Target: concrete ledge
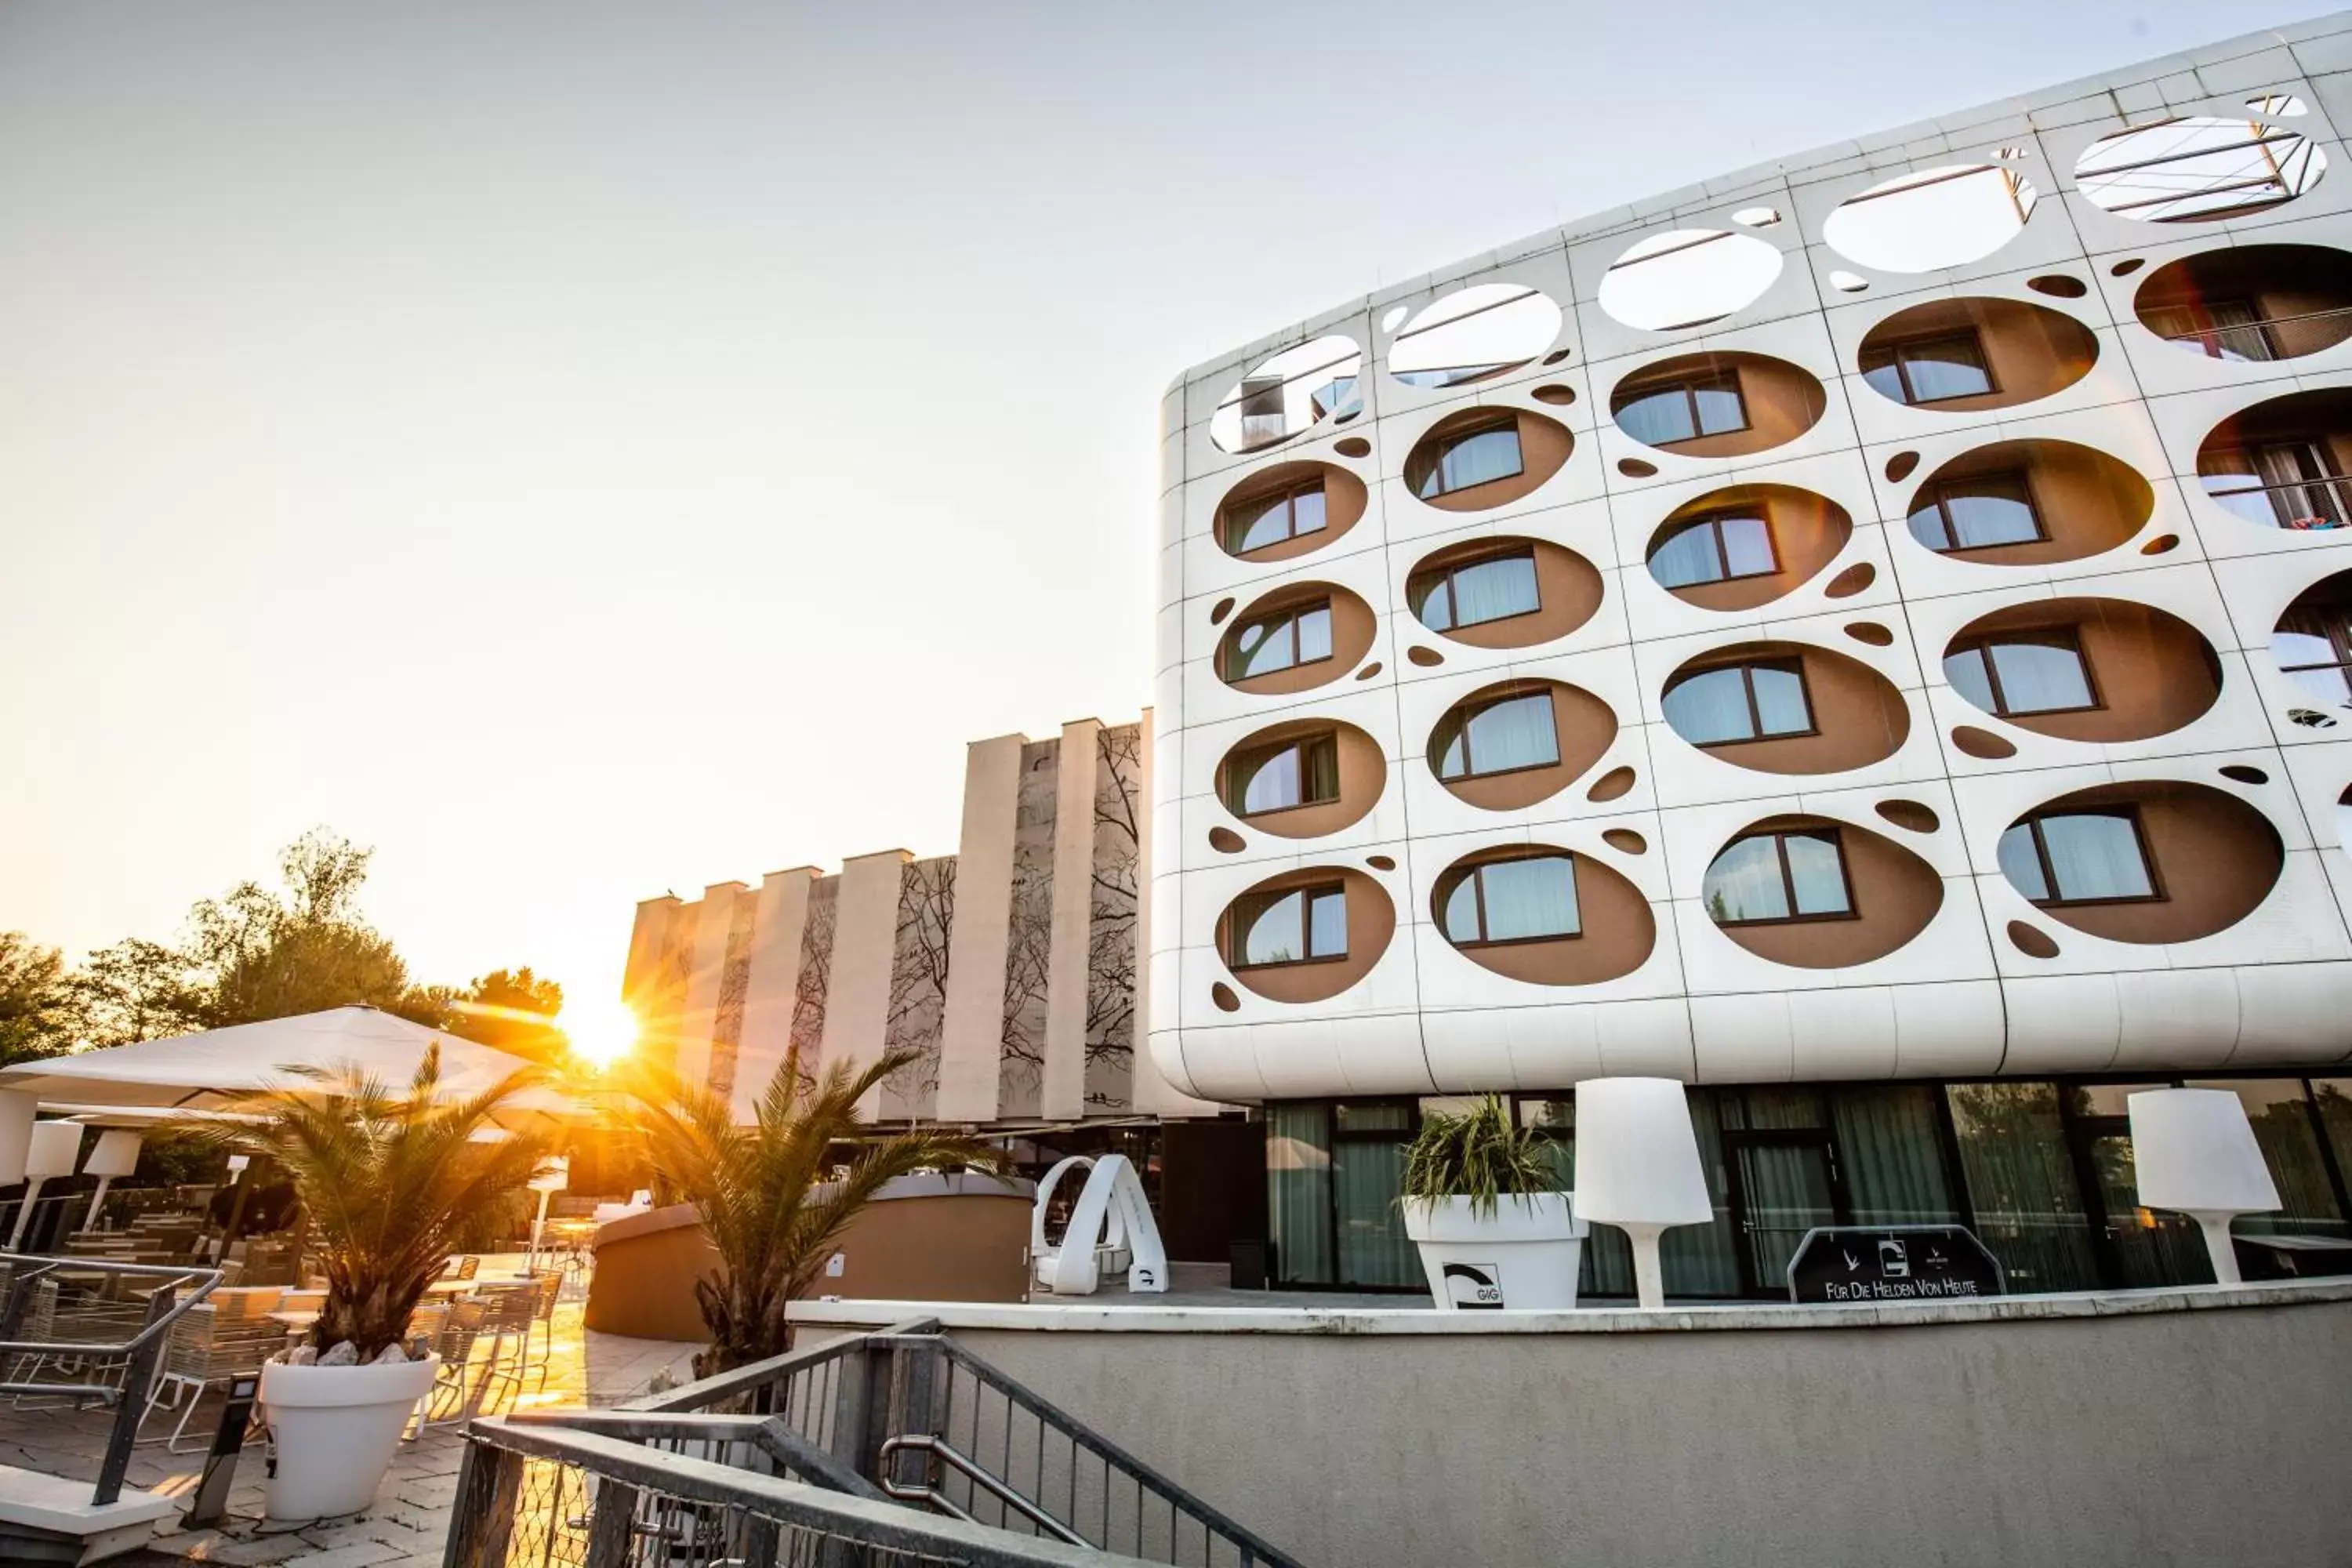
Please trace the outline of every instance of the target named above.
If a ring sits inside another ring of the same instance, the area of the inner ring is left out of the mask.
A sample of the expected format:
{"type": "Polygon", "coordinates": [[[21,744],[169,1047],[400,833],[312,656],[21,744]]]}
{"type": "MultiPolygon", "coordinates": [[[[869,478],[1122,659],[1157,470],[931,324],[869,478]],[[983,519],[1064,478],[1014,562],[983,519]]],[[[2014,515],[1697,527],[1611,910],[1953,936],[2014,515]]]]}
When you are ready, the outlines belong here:
{"type": "Polygon", "coordinates": [[[125,1490],[116,1502],[100,1508],[91,1502],[92,1484],[15,1467],[0,1466],[0,1562],[45,1561],[92,1563],[142,1546],[151,1538],[153,1525],[182,1506],[183,1500],[142,1490],[125,1490]]]}
{"type": "Polygon", "coordinates": [[[788,1310],[793,1323],[870,1329],[924,1316],[937,1319],[947,1329],[1143,1333],[1218,1333],[1337,1336],[1643,1333],[1749,1330],[1848,1330],[1859,1327],[1923,1327],[2014,1321],[2043,1321],[2305,1305],[2352,1300],[2352,1277],[2273,1283],[2128,1291],[2062,1293],[1876,1305],[1727,1304],[1647,1310],[1617,1308],[1552,1311],[1442,1312],[1427,1307],[1381,1309],[1162,1307],[1062,1303],[992,1304],[895,1300],[795,1301],[788,1310]]]}

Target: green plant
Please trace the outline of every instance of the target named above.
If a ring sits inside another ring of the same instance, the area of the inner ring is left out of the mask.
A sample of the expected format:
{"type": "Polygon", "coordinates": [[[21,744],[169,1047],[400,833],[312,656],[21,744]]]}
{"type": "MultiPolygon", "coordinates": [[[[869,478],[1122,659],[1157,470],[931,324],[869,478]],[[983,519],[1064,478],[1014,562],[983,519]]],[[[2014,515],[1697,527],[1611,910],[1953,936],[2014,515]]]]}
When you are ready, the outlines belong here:
{"type": "Polygon", "coordinates": [[[961,1137],[919,1130],[877,1139],[866,1137],[857,1102],[877,1084],[915,1058],[898,1052],[856,1071],[838,1060],[812,1079],[791,1058],[772,1081],[751,1126],[736,1126],[728,1100],[656,1069],[638,1067],[627,1085],[633,1118],[662,1185],[695,1206],[720,1263],[717,1272],[696,1281],[696,1299],[711,1342],[693,1362],[698,1379],[782,1354],[790,1348],[787,1305],[811,1287],[840,1232],[888,1180],[941,1164],[993,1167],[994,1152],[961,1137]]]}
{"type": "Polygon", "coordinates": [[[1402,1185],[1403,1197],[1434,1202],[1451,1196],[1467,1196],[1476,1217],[1492,1218],[1503,1196],[1548,1193],[1558,1189],[1554,1168],[1538,1132],[1514,1125],[1509,1108],[1498,1095],[1487,1094],[1463,1111],[1425,1113],[1420,1132],[1407,1150],[1402,1185]]]}
{"type": "Polygon", "coordinates": [[[443,1269],[452,1235],[467,1217],[525,1184],[545,1152],[544,1140],[529,1133],[479,1140],[509,1100],[541,1079],[539,1069],[525,1068],[473,1097],[442,1099],[437,1046],[427,1049],[405,1091],[396,1091],[354,1065],[335,1072],[288,1068],[313,1083],[247,1097],[237,1108],[260,1119],[251,1125],[223,1126],[210,1135],[265,1152],[290,1177],[312,1226],[328,1286],[311,1341],[321,1349],[350,1340],[364,1363],[401,1339],[427,1284],[443,1269]]]}

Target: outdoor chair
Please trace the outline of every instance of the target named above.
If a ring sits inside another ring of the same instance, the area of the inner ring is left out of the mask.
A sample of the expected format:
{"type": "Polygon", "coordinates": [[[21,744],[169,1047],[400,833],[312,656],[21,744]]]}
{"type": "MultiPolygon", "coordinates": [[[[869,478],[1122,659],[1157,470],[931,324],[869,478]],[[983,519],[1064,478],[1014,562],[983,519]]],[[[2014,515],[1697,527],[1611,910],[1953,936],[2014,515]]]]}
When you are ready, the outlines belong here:
{"type": "Polygon", "coordinates": [[[185,1427],[207,1389],[236,1377],[257,1374],[266,1360],[285,1349],[287,1331],[268,1314],[279,1309],[283,1292],[274,1286],[219,1290],[187,1311],[173,1327],[160,1377],[148,1394],[142,1425],[160,1404],[180,1409],[181,1416],[165,1446],[177,1453],[185,1427]]]}
{"type": "Polygon", "coordinates": [[[544,1389],[551,1363],[553,1318],[567,1278],[561,1268],[542,1271],[532,1277],[538,1292],[523,1342],[520,1369],[526,1372],[536,1368],[538,1388],[544,1389]],[[530,1352],[534,1334],[539,1342],[539,1352],[535,1360],[530,1352]]]}
{"type": "Polygon", "coordinates": [[[449,1304],[432,1347],[443,1358],[434,1386],[419,1403],[416,1413],[416,1434],[428,1426],[461,1419],[470,1413],[465,1395],[466,1374],[476,1345],[482,1333],[488,1310],[486,1303],[473,1300],[462,1300],[449,1304]],[[446,1402],[450,1413],[437,1414],[446,1402]]]}
{"type": "Polygon", "coordinates": [[[525,1369],[523,1359],[537,1315],[541,1286],[535,1280],[482,1285],[469,1300],[479,1301],[486,1310],[479,1332],[492,1342],[488,1360],[472,1397],[471,1407],[478,1410],[489,1403],[492,1386],[509,1383],[519,1395],[525,1369]]]}

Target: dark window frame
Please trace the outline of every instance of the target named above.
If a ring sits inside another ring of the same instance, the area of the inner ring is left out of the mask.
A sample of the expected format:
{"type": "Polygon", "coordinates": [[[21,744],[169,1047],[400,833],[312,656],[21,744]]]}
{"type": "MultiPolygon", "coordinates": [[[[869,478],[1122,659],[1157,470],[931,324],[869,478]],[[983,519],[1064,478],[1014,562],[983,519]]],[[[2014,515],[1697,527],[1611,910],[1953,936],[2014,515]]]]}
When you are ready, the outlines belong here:
{"type": "Polygon", "coordinates": [[[1350,950],[1344,945],[1337,953],[1318,953],[1313,951],[1313,909],[1320,897],[1336,896],[1341,899],[1345,933],[1346,888],[1343,881],[1309,883],[1257,893],[1246,893],[1236,899],[1227,916],[1223,959],[1234,973],[1287,968],[1347,961],[1350,950]],[[1245,961],[1240,950],[1245,946],[1247,929],[1243,914],[1254,904],[1259,916],[1293,895],[1303,897],[1301,937],[1308,950],[1305,956],[1253,963],[1245,961]]]}
{"type": "Polygon", "coordinates": [[[1661,699],[1697,678],[1736,668],[1742,674],[1742,689],[1754,734],[1738,738],[1706,742],[1690,741],[1686,742],[1703,750],[1821,736],[1822,732],[1801,657],[1779,657],[1716,663],[1682,672],[1661,692],[1661,699]],[[1759,668],[1782,670],[1795,675],[1806,710],[1807,729],[1764,733],[1751,672],[1759,668]]]}
{"type": "Polygon", "coordinates": [[[1908,335],[1873,346],[1861,354],[1860,366],[1866,380],[1872,370],[1890,367],[1895,370],[1903,406],[1916,407],[1958,402],[1965,398],[1997,395],[2004,391],[1986,352],[1981,329],[1972,324],[1964,327],[1908,335]],[[1909,368],[1911,359],[1928,348],[1966,342],[1987,384],[1985,390],[1926,399],[1915,395],[1909,368]]]}
{"type": "Polygon", "coordinates": [[[1326,597],[1284,605],[1236,622],[1224,641],[1219,660],[1221,677],[1229,684],[1259,679],[1331,660],[1337,657],[1337,627],[1332,598],[1326,597]],[[1289,663],[1253,673],[1234,670],[1233,665],[1252,656],[1242,651],[1242,637],[1250,627],[1286,620],[1292,655],[1289,663]],[[1308,660],[1297,658],[1297,621],[1319,609],[1333,616],[1331,651],[1308,660]]]}
{"type": "Polygon", "coordinates": [[[2169,342],[2196,345],[2207,358],[2223,362],[2226,334],[2251,334],[2251,340],[2263,347],[2263,354],[2243,356],[2246,363],[2275,363],[2284,358],[2272,330],[2274,319],[2263,310],[2258,295],[2234,296],[2211,300],[2189,294],[2169,302],[2148,304],[2141,313],[2143,321],[2154,334],[2169,342]],[[2146,320],[2147,315],[2168,313],[2182,317],[2186,331],[2169,331],[2146,320]],[[2218,311],[2233,308],[2244,311],[2246,321],[2227,323],[2216,318],[2218,311]]]}
{"type": "Polygon", "coordinates": [[[1459,874],[1442,879],[1436,899],[1441,936],[1457,949],[1488,949],[1579,940],[1583,937],[1581,890],[1575,866],[1576,858],[1572,852],[1496,856],[1459,869],[1459,874]],[[1577,927],[1573,931],[1521,937],[1496,939],[1486,936],[1487,921],[1482,873],[1491,867],[1540,860],[1558,860],[1567,865],[1577,913],[1577,927]],[[1444,927],[1444,911],[1465,880],[1475,884],[1477,928],[1482,934],[1472,940],[1458,940],[1444,927]]]}
{"type": "Polygon", "coordinates": [[[1542,612],[1541,581],[1532,543],[1477,553],[1412,575],[1407,583],[1408,605],[1423,626],[1442,635],[1474,626],[1494,626],[1542,612]],[[1454,577],[1458,574],[1475,567],[1512,559],[1527,559],[1536,592],[1537,603],[1530,609],[1465,623],[1454,612],[1454,577]],[[1428,602],[1442,588],[1447,598],[1449,624],[1442,628],[1428,621],[1424,613],[1428,602]]]}
{"type": "Polygon", "coordinates": [[[1229,500],[1220,509],[1219,531],[1228,552],[1242,559],[1303,537],[1328,531],[1328,510],[1329,500],[1326,479],[1320,473],[1277,488],[1229,500]],[[1244,549],[1236,536],[1237,513],[1247,509],[1252,523],[1263,517],[1269,503],[1282,501],[1286,512],[1286,531],[1283,537],[1244,549]],[[1325,495],[1326,521],[1311,530],[1297,528],[1297,503],[1299,498],[1310,493],[1325,495]]]}
{"type": "Polygon", "coordinates": [[[1676,584],[1660,584],[1673,594],[1687,589],[1780,575],[1786,569],[1769,508],[1719,508],[1675,523],[1644,559],[1654,574],[1654,561],[1667,544],[1702,528],[1708,530],[1720,575],[1701,581],[1676,584]],[[1729,521],[1756,521],[1762,525],[1772,565],[1765,571],[1731,572],[1721,525],[1729,521]]]}
{"type": "Polygon", "coordinates": [[[1741,378],[1736,367],[1700,374],[1664,379],[1652,384],[1638,384],[1630,390],[1621,387],[1612,400],[1612,424],[1627,406],[1677,391],[1683,395],[1693,435],[1654,444],[1657,450],[1672,450],[1696,441],[1748,431],[1753,427],[1741,378]],[[1739,409],[1739,423],[1709,429],[1705,426],[1696,397],[1701,391],[1729,391],[1739,409]]]}
{"type": "Polygon", "coordinates": [[[2002,835],[2020,826],[2026,827],[2040,866],[2044,887],[2052,890],[2052,898],[2038,900],[2028,897],[2027,901],[2037,908],[2076,908],[2169,902],[2169,894],[2150,847],[2137,802],[2110,806],[2086,806],[2060,811],[2034,812],[2017,820],[2002,835]],[[2090,816],[2122,816],[2130,824],[2143,870],[2152,890],[2147,894],[2071,899],[2057,895],[2059,884],[2041,825],[2045,819],[2090,816]]]}
{"type": "Polygon", "coordinates": [[[1238,752],[1226,763],[1227,776],[1221,781],[1222,803],[1235,818],[1249,821],[1339,802],[1344,793],[1339,786],[1338,731],[1324,729],[1238,752]],[[1249,779],[1267,762],[1290,750],[1302,752],[1299,767],[1302,798],[1292,805],[1245,811],[1240,797],[1246,794],[1247,779],[1242,777],[1246,763],[1249,779]],[[1304,795],[1310,775],[1305,752],[1308,747],[1328,747],[1332,753],[1331,777],[1335,792],[1326,797],[1304,795]]]}
{"type": "MultiPolygon", "coordinates": [[[[1450,776],[1444,773],[1440,762],[1432,762],[1432,771],[1444,785],[1476,779],[1494,778],[1563,766],[1565,754],[1559,743],[1559,715],[1550,687],[1514,692],[1490,698],[1474,704],[1458,703],[1441,716],[1437,728],[1442,732],[1449,722],[1454,723],[1460,737],[1465,768],[1464,772],[1450,776]],[[1507,703],[1538,697],[1544,700],[1551,715],[1555,757],[1551,762],[1526,763],[1488,771],[1478,770],[1472,750],[1469,725],[1474,717],[1507,703]]],[[[1433,747],[1442,758],[1445,746],[1433,747]]]]}
{"type": "MultiPolygon", "coordinates": [[[[2317,607],[2302,613],[2320,620],[2335,657],[2332,661],[2290,665],[2273,655],[2282,674],[2291,678],[2312,671],[2337,670],[2344,675],[2348,687],[2352,687],[2352,601],[2333,599],[2323,601],[2317,607]]],[[[2292,603],[2281,617],[2281,623],[2297,611],[2292,603]]],[[[2275,624],[2273,630],[2273,644],[2282,627],[2275,624]]]]}
{"type": "Polygon", "coordinates": [[[2207,496],[2226,507],[2229,498],[2260,493],[2273,510],[2273,527],[2282,531],[2331,531],[2352,525],[2352,475],[2334,471],[2326,436],[2244,442],[2199,456],[2198,477],[2207,496]],[[2301,478],[2277,482],[2263,479],[2266,458],[2284,452],[2294,455],[2301,478]],[[2299,490],[2306,506],[2315,489],[2336,509],[2335,516],[2324,511],[2306,517],[2298,516],[2286,497],[2299,490]],[[2216,490],[2210,480],[2234,478],[2249,474],[2255,482],[2216,490]],[[2232,472],[2208,470],[2208,462],[2218,465],[2233,456],[2242,459],[2232,472]]]}
{"type": "Polygon", "coordinates": [[[1425,466],[1419,480],[1409,485],[1415,499],[1426,501],[1466,494],[1487,485],[1522,477],[1527,472],[1525,445],[1517,413],[1507,411],[1496,417],[1479,420],[1439,437],[1423,460],[1425,466]],[[1433,481],[1443,484],[1447,454],[1475,438],[1507,430],[1511,435],[1518,465],[1508,472],[1494,475],[1471,484],[1427,490],[1423,487],[1433,481]]]}
{"type": "MultiPolygon", "coordinates": [[[[2029,468],[2021,468],[1934,480],[1928,488],[1945,538],[1952,543],[1926,546],[1941,554],[1964,554],[1979,551],[2010,548],[2048,542],[2052,538],[2032,481],[2029,468]],[[1981,544],[1960,543],[1948,501],[1955,493],[1969,494],[1964,487],[2012,479],[2022,493],[2027,510],[2036,530],[2032,539],[2003,541],[1981,544]]],[[[1914,508],[1911,515],[1916,517],[1921,509],[1914,508]]]]}
{"type": "Polygon", "coordinates": [[[1789,914],[1738,920],[1710,920],[1721,929],[1802,924],[1862,919],[1849,861],[1843,851],[1842,830],[1836,826],[1774,828],[1740,834],[1724,846],[1717,859],[1739,844],[1763,838],[1772,838],[1789,914]],[[1797,913],[1796,889],[1785,842],[1790,837],[1807,837],[1829,843],[1835,854],[1846,908],[1840,912],[1797,913]]]}
{"type": "Polygon", "coordinates": [[[1994,699],[1993,715],[2005,719],[2024,721],[2051,715],[2104,710],[2106,707],[2095,669],[2083,650],[2079,626],[2008,629],[1955,640],[1945,655],[1946,660],[1963,653],[1975,652],[1980,655],[1988,688],[1994,699]],[[2083,704],[2013,711],[2010,709],[1990,649],[1999,645],[2020,643],[2061,647],[2072,652],[2091,700],[2083,704]]]}

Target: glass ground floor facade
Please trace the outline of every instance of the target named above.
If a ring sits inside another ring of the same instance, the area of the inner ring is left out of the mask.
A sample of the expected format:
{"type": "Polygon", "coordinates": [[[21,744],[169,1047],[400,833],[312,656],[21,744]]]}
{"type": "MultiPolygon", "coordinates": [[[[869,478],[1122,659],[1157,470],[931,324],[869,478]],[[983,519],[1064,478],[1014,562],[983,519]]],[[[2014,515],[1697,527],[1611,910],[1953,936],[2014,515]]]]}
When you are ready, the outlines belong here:
{"type": "MultiPolygon", "coordinates": [[[[1713,1223],[1668,1230],[1662,1249],[1668,1294],[1686,1299],[1786,1299],[1785,1267],[1804,1233],[1816,1226],[1958,1224],[1972,1229],[2001,1261],[2013,1292],[2210,1283],[2212,1276],[2198,1229],[2183,1216],[2138,1208],[2125,1098],[2137,1089],[2185,1085],[2234,1090],[2242,1100],[2283,1201],[2279,1213],[2242,1217],[2236,1234],[2352,1237],[2352,1079],[2277,1076],[1692,1088],[1688,1102],[1716,1210],[1713,1223]]],[[[1405,1099],[1272,1102],[1265,1107],[1269,1273],[1281,1287],[1423,1289],[1420,1262],[1403,1230],[1398,1200],[1405,1152],[1425,1106],[1454,1102],[1405,1099]]],[[[1543,1133],[1566,1190],[1574,1188],[1575,1119],[1572,1092],[1512,1096],[1518,1121],[1543,1133]]],[[[1583,1254],[1581,1294],[1601,1299],[1633,1295],[1632,1259],[1622,1232],[1595,1225],[1583,1254]]],[[[2250,1278],[2267,1273],[2264,1248],[2242,1242],[2250,1278]]],[[[2301,1253],[2278,1268],[2310,1271],[2319,1254],[2301,1253]]]]}

